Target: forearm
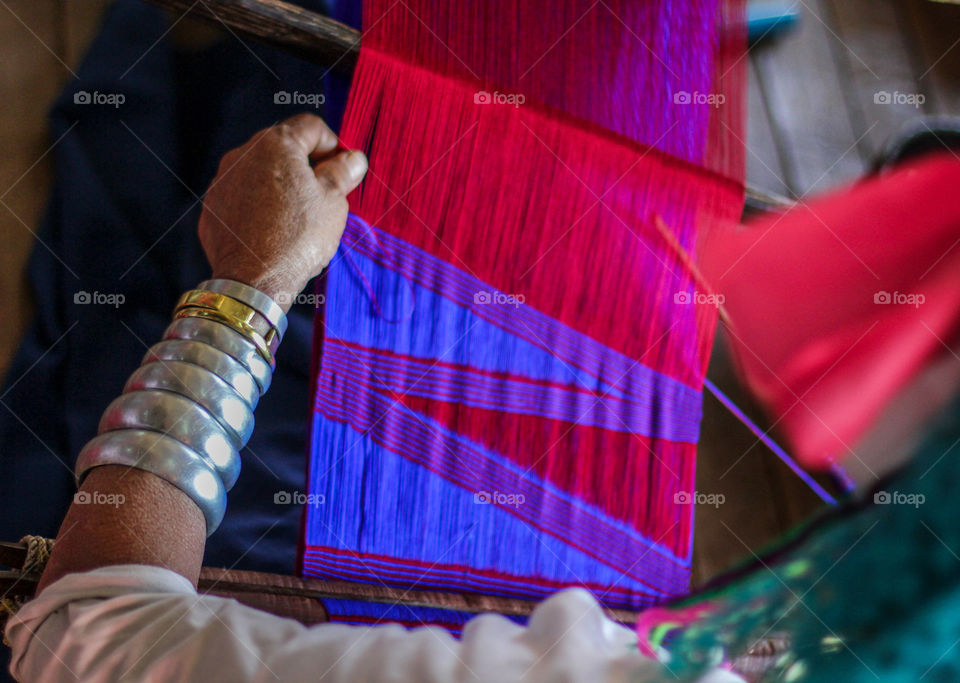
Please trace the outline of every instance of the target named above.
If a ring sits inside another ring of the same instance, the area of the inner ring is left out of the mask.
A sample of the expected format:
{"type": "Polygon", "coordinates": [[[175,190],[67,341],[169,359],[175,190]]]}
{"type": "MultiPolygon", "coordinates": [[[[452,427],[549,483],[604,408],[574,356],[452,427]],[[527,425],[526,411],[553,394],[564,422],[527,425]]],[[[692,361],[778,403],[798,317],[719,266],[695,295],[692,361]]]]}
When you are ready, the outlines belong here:
{"type": "Polygon", "coordinates": [[[183,298],[161,344],[153,346],[117,401],[108,406],[95,437],[78,456],[77,474],[89,502],[74,502],[64,520],[39,590],[67,574],[118,564],[144,564],[168,568],[196,583],[206,536],[214,531],[224,512],[226,495],[239,474],[239,453],[251,435],[255,405],[269,387],[275,352],[286,326],[285,315],[294,297],[329,261],[337,247],[347,213],[346,195],[358,185],[367,167],[363,154],[338,149],[336,135],[317,117],[301,114],[255,135],[247,144],[227,154],[205,197],[199,227],[200,237],[216,279],[183,298]]]}
{"type": "Polygon", "coordinates": [[[145,564],[171,569],[195,584],[198,577],[206,537],[217,529],[225,511],[226,495],[240,474],[240,452],[252,434],[254,409],[271,382],[273,356],[286,326],[283,312],[273,301],[254,288],[234,280],[210,280],[182,297],[162,341],[150,348],[141,365],[126,383],[123,394],[109,405],[99,423],[98,436],[87,443],[77,458],[76,473],[82,485],[65,519],[39,590],[66,574],[120,564],[145,564]],[[266,338],[256,327],[271,329],[266,338]]]}
{"type": "MultiPolygon", "coordinates": [[[[202,559],[207,528],[203,512],[188,495],[160,477],[146,471],[115,465],[106,465],[92,469],[80,487],[80,494],[71,506],[59,532],[55,548],[39,586],[40,590],[68,573],[86,571],[114,564],[135,564],[154,565],[172,570],[196,584],[202,559]]],[[[257,289],[272,298],[286,302],[292,299],[289,292],[270,288],[257,282],[257,289]]],[[[252,325],[261,336],[267,336],[270,323],[261,317],[252,325]]],[[[279,304],[284,315],[289,309],[289,304],[279,304]]],[[[252,392],[254,379],[250,377],[246,382],[252,392]]],[[[163,425],[157,425],[158,432],[164,432],[163,425]]],[[[142,410],[145,404],[141,403],[136,406],[142,410]]]]}
{"type": "Polygon", "coordinates": [[[104,466],[93,469],[79,490],[89,495],[90,504],[72,503],[59,532],[55,547],[39,585],[39,591],[68,573],[87,571],[108,565],[127,564],[153,565],[169,569],[185,577],[195,585],[199,575],[206,535],[205,521],[198,506],[177,488],[151,473],[119,466],[104,466]]]}

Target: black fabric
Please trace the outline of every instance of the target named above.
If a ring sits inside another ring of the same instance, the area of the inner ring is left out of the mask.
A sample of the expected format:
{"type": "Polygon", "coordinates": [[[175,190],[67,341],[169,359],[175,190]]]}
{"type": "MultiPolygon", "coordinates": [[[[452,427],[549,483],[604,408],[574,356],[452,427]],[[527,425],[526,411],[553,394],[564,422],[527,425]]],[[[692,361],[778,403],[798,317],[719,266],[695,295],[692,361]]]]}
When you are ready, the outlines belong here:
{"type": "MultiPolygon", "coordinates": [[[[74,81],[55,102],[49,117],[51,142],[63,136],[52,152],[56,180],[27,272],[36,303],[35,315],[0,390],[0,540],[16,540],[27,533],[54,537],[75,491],[71,470],[81,446],[94,435],[101,412],[119,392],[149,346],[159,340],[178,295],[211,275],[195,233],[202,194],[214,175],[221,156],[260,129],[301,110],[315,111],[338,123],[349,83],[338,77],[323,78],[324,69],[232,35],[197,53],[176,52],[169,39],[170,16],[140,0],[119,0],[110,10],[74,81]],[[326,110],[274,103],[277,92],[328,93],[326,110]],[[84,102],[79,93],[125,96],[120,106],[84,102]],[[83,303],[84,293],[125,296],[123,305],[83,303]]],[[[207,544],[205,565],[295,574],[301,512],[299,506],[274,504],[275,492],[304,490],[311,396],[309,381],[313,307],[299,304],[293,308],[271,389],[257,407],[255,435],[243,453],[242,477],[230,494],[226,519],[207,544]]],[[[359,22],[358,0],[338,3],[344,20],[359,22]]],[[[8,680],[9,649],[0,647],[0,679],[8,680]]],[[[325,8],[319,0],[298,3],[317,12],[325,8]]]]}
{"type": "MultiPolygon", "coordinates": [[[[57,177],[28,271],[37,313],[8,372],[0,406],[0,539],[15,540],[26,533],[54,536],[75,490],[71,470],[80,447],[95,434],[99,417],[152,343],[159,340],[178,295],[210,274],[195,233],[201,195],[213,176],[223,152],[244,142],[255,131],[306,108],[275,103],[275,92],[323,93],[322,68],[232,36],[198,53],[177,53],[164,35],[171,24],[161,11],[138,0],[123,0],[112,7],[74,82],[60,95],[50,115],[51,141],[63,136],[52,152],[57,177]],[[76,93],[122,94],[126,100],[119,106],[75,101],[76,93]],[[125,296],[122,305],[81,303],[86,294],[125,296]]],[[[259,404],[255,434],[243,455],[243,474],[230,496],[226,519],[207,545],[205,564],[282,573],[294,573],[301,512],[297,506],[273,504],[275,492],[304,490],[310,397],[309,378],[313,309],[298,305],[292,312],[272,388],[259,404]]],[[[318,11],[320,3],[303,3],[318,11]]]]}

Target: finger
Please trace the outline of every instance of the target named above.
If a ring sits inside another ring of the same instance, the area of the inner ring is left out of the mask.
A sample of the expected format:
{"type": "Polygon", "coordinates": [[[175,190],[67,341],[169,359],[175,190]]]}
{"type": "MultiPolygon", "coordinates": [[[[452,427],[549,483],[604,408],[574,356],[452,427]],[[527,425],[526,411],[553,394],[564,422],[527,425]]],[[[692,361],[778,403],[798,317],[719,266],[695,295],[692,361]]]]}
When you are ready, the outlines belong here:
{"type": "Polygon", "coordinates": [[[343,150],[330,158],[318,164],[313,170],[318,180],[330,190],[346,195],[358,186],[362,180],[368,168],[368,163],[364,154],[358,150],[343,150]]]}
{"type": "Polygon", "coordinates": [[[287,119],[279,125],[280,130],[298,145],[306,155],[312,156],[327,154],[336,149],[338,142],[337,136],[327,125],[322,118],[309,113],[301,113],[287,119]]]}

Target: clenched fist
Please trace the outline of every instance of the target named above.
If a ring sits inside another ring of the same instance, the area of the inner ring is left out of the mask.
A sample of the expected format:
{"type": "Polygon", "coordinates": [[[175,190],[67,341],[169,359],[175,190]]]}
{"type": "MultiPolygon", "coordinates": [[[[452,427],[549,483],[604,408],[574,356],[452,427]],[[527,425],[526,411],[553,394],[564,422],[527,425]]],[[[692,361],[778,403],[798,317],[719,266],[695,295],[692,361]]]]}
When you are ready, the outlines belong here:
{"type": "Polygon", "coordinates": [[[295,296],[327,265],[338,248],[348,212],[346,195],[359,185],[367,170],[367,160],[361,152],[338,149],[338,138],[321,119],[311,114],[300,114],[258,133],[244,145],[229,152],[222,158],[217,174],[206,193],[199,223],[199,236],[215,278],[228,278],[248,284],[268,294],[287,310],[295,296]]]}

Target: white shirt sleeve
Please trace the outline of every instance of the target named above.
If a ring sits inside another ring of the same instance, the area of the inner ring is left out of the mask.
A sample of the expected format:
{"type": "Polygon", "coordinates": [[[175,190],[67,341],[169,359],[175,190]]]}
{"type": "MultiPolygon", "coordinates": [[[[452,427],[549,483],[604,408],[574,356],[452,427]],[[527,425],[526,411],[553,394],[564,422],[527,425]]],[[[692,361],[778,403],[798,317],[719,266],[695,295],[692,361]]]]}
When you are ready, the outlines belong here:
{"type": "MultiPolygon", "coordinates": [[[[468,622],[459,641],[439,628],[406,629],[397,625],[367,627],[327,624],[310,627],[248,607],[230,599],[199,595],[185,578],[163,568],[126,564],[65,576],[12,616],[5,631],[12,647],[11,673],[20,681],[69,682],[158,681],[238,682],[315,681],[339,682],[376,681],[428,683],[454,681],[676,681],[666,668],[637,652],[635,633],[607,619],[594,598],[580,588],[563,591],[540,604],[524,627],[497,615],[481,615],[468,622]]],[[[717,669],[701,680],[716,683],[741,682],[740,677],[717,669]]]]}

